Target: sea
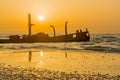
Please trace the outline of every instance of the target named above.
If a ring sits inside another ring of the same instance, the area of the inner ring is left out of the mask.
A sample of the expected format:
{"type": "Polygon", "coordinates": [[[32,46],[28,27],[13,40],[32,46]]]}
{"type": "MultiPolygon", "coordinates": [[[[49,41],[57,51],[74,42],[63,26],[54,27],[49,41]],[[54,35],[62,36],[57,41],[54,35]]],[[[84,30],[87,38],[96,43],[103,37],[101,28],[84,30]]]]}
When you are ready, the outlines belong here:
{"type": "MultiPolygon", "coordinates": [[[[80,51],[85,52],[98,52],[113,53],[120,53],[120,34],[91,34],[91,36],[90,41],[86,42],[67,42],[51,43],[12,43],[0,44],[0,50],[5,50],[9,51],[10,50],[15,51],[13,50],[29,51],[35,51],[44,50],[42,51],[46,50],[50,51],[50,50],[54,51],[53,50],[57,51],[61,50],[59,51],[72,51],[76,52],[74,51],[82,52],[80,51]]],[[[0,35],[0,39],[4,39],[9,38],[9,35],[0,35]]]]}
{"type": "MultiPolygon", "coordinates": [[[[0,43],[0,80],[19,80],[17,79],[24,80],[120,80],[120,34],[91,34],[91,36],[90,41],[84,42],[69,42],[49,43],[4,43],[0,43]]],[[[9,35],[0,35],[0,38],[3,39],[9,38],[9,35]]]]}

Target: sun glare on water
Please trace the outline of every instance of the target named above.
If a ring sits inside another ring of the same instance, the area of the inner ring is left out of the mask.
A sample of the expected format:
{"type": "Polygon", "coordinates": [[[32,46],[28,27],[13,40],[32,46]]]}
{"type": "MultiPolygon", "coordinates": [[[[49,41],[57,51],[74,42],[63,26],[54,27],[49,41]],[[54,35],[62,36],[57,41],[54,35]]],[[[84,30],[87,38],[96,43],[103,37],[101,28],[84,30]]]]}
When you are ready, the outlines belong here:
{"type": "Polygon", "coordinates": [[[44,52],[41,51],[40,54],[41,58],[42,57],[44,56],[44,52]]]}

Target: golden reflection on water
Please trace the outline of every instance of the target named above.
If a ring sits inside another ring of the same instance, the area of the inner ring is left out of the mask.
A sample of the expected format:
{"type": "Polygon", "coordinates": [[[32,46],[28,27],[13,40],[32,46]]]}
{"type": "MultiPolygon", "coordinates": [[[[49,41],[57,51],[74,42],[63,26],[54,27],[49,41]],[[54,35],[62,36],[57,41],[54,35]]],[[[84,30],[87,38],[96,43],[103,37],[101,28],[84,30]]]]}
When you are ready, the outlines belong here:
{"type": "Polygon", "coordinates": [[[32,56],[32,52],[30,50],[29,52],[29,58],[28,56],[29,63],[31,60],[32,56]]]}
{"type": "Polygon", "coordinates": [[[25,67],[35,67],[44,68],[52,70],[65,71],[77,71],[81,73],[86,73],[90,71],[91,72],[110,73],[109,74],[115,73],[116,74],[120,74],[120,56],[119,54],[111,53],[101,53],[79,52],[72,52],[56,51],[46,51],[30,52],[32,51],[24,52],[17,52],[13,53],[11,52],[5,53],[0,51],[0,63],[4,63],[7,64],[20,66],[25,67]]]}
{"type": "Polygon", "coordinates": [[[28,54],[29,58],[28,56],[28,61],[32,63],[36,63],[38,65],[42,67],[44,66],[44,54],[46,54],[42,51],[38,52],[35,52],[29,51],[29,56],[28,54]],[[32,55],[33,55],[33,56],[32,57],[32,55]]]}
{"type": "Polygon", "coordinates": [[[44,52],[42,51],[40,51],[40,56],[43,57],[44,56],[44,52]]]}
{"type": "Polygon", "coordinates": [[[44,56],[44,52],[42,51],[40,51],[40,60],[39,58],[40,62],[40,66],[44,66],[44,61],[43,60],[44,56]]]}

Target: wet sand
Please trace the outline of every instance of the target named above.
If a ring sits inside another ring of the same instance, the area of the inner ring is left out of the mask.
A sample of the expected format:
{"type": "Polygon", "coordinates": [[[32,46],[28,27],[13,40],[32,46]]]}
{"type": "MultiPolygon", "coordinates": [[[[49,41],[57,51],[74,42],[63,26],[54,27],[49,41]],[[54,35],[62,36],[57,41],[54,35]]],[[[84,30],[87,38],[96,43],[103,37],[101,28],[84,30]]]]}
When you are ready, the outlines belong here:
{"type": "Polygon", "coordinates": [[[90,80],[103,79],[111,80],[109,79],[119,80],[120,78],[120,54],[116,53],[107,53],[89,52],[80,52],[62,51],[22,51],[0,51],[0,79],[3,80],[15,80],[13,79],[23,80],[34,79],[47,80],[51,79],[52,80],[56,80],[54,79],[60,80],[62,79],[67,80],[71,79],[76,80],[82,79],[82,80],[86,79],[90,80]]]}

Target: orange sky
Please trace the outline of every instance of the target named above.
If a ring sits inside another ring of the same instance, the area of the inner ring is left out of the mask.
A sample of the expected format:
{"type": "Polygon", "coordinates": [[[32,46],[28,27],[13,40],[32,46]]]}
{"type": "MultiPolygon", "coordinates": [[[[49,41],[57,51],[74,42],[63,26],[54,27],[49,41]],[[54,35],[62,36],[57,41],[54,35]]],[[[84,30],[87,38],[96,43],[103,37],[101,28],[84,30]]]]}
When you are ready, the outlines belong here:
{"type": "Polygon", "coordinates": [[[100,34],[111,33],[119,33],[120,35],[120,0],[1,0],[0,3],[0,34],[27,34],[28,32],[27,27],[28,29],[27,22],[27,14],[30,13],[31,13],[32,17],[32,22],[37,25],[31,28],[33,33],[41,32],[45,32],[51,34],[52,34],[52,31],[49,25],[54,25],[58,34],[64,34],[64,24],[67,19],[68,23],[68,33],[73,32],[77,29],[81,29],[80,28],[84,30],[87,27],[92,34],[96,33],[100,34]],[[45,17],[44,21],[39,21],[38,18],[41,15],[45,17]]]}

